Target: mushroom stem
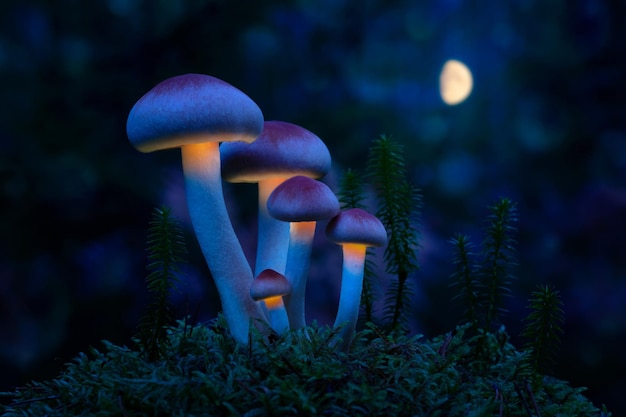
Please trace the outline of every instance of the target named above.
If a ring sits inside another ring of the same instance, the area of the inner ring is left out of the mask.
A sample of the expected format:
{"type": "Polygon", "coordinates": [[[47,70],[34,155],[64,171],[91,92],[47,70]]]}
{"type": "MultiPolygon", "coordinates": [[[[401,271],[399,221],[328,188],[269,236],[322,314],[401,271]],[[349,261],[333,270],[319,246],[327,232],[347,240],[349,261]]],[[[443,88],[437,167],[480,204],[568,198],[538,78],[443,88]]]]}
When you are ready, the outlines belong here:
{"type": "Polygon", "coordinates": [[[266,299],[263,301],[267,309],[267,313],[271,328],[278,334],[281,335],[285,333],[289,328],[289,323],[284,304],[282,296],[277,296],[266,299]]]}
{"type": "Polygon", "coordinates": [[[255,267],[255,276],[259,274],[266,269],[272,269],[284,275],[286,265],[289,240],[289,223],[275,219],[269,215],[267,207],[267,201],[273,190],[285,180],[285,178],[270,178],[258,182],[258,242],[255,267]]]}
{"type": "Polygon", "coordinates": [[[342,280],[340,297],[337,315],[334,325],[335,328],[343,325],[338,335],[341,339],[339,349],[343,351],[347,351],[352,341],[358,318],[362,289],[364,270],[364,263],[367,249],[366,245],[360,244],[342,244],[343,256],[343,261],[342,280]]]}
{"type": "MultiPolygon", "coordinates": [[[[267,201],[272,191],[286,179],[284,178],[270,178],[258,182],[258,239],[255,266],[255,277],[263,271],[267,269],[272,269],[284,275],[286,267],[290,228],[289,223],[278,220],[270,216],[267,207],[267,201]]],[[[289,329],[289,322],[286,310],[281,298],[280,304],[270,308],[264,300],[261,303],[270,323],[271,327],[280,334],[289,329]]]]}
{"type": "Polygon", "coordinates": [[[220,168],[219,143],[215,142],[208,142],[181,146],[182,159],[189,213],[196,236],[214,280],[221,302],[224,315],[234,340],[247,345],[248,339],[250,319],[260,319],[265,321],[262,310],[249,296],[250,286],[253,280],[252,271],[230,221],[223,196],[220,168]]]}
{"type": "Polygon", "coordinates": [[[288,316],[291,329],[300,329],[306,327],[305,314],[305,297],[307,276],[309,270],[311,250],[316,225],[316,221],[306,221],[302,222],[290,222],[290,236],[286,267],[285,272],[285,277],[290,281],[292,288],[291,294],[284,296],[284,303],[288,316]]]}

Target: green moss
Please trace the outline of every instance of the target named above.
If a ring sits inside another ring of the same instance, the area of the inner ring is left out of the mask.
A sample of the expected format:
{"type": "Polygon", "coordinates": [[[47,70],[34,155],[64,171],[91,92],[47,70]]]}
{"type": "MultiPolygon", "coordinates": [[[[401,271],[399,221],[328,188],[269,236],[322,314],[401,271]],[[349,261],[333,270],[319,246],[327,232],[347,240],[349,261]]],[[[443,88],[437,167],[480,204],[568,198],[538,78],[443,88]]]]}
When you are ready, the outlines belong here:
{"type": "Polygon", "coordinates": [[[407,314],[412,293],[411,282],[407,279],[419,269],[417,258],[417,252],[419,248],[418,237],[418,230],[413,224],[421,215],[421,192],[408,178],[403,147],[390,136],[382,135],[372,142],[369,153],[368,166],[369,175],[376,193],[379,207],[376,214],[387,230],[388,239],[384,254],[385,271],[396,278],[390,282],[385,299],[384,317],[391,329],[403,331],[408,328],[408,319],[407,314]]]}
{"type": "Polygon", "coordinates": [[[254,334],[248,346],[237,345],[230,337],[219,319],[207,325],[188,326],[184,321],[168,331],[169,342],[163,360],[151,362],[138,350],[103,342],[103,348],[79,355],[56,379],[44,382],[34,382],[13,392],[1,394],[8,405],[0,407],[3,416],[109,416],[176,416],[225,415],[270,416],[309,415],[462,416],[598,416],[610,414],[598,409],[582,395],[584,388],[572,388],[566,382],[549,377],[533,378],[525,353],[511,345],[503,328],[495,333],[478,332],[475,336],[466,336],[469,325],[459,326],[454,332],[429,340],[419,336],[388,335],[370,323],[358,334],[349,354],[338,352],[330,345],[336,333],[327,327],[314,325],[301,331],[292,331],[279,338],[254,334]]]}
{"type": "Polygon", "coordinates": [[[531,312],[525,320],[526,325],[522,334],[528,341],[525,346],[526,349],[531,350],[530,360],[535,370],[539,371],[548,369],[551,364],[555,362],[557,349],[560,342],[560,337],[563,332],[564,312],[562,308],[563,304],[558,291],[548,285],[540,285],[532,294],[529,306],[531,312]]]}
{"type": "Polygon", "coordinates": [[[149,360],[157,360],[163,354],[164,344],[168,342],[166,327],[171,325],[175,320],[173,309],[169,302],[170,293],[177,281],[177,276],[180,272],[179,264],[183,262],[186,256],[186,245],[184,241],[182,229],[179,223],[172,215],[172,208],[161,207],[153,210],[148,231],[147,251],[149,263],[148,267],[149,273],[146,278],[146,285],[148,290],[153,296],[153,300],[146,310],[139,323],[137,336],[142,350],[149,360]]]}

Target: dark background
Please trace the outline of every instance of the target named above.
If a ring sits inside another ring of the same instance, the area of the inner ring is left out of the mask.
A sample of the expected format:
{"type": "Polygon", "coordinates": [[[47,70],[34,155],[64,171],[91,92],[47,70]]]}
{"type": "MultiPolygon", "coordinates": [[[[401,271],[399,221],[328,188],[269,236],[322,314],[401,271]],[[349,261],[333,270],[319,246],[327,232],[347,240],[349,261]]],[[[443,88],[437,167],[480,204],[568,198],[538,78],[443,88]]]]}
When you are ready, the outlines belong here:
{"type": "MultiPolygon", "coordinates": [[[[134,102],[161,79],[193,71],[217,76],[240,88],[259,104],[267,120],[286,120],[316,132],[327,144],[334,158],[333,170],[325,180],[334,189],[345,167],[363,169],[370,141],[382,133],[393,135],[403,145],[413,181],[423,190],[424,205],[419,272],[411,278],[416,293],[411,312],[412,331],[431,336],[450,330],[459,319],[459,306],[451,303],[449,238],[458,231],[480,242],[486,206],[501,195],[519,202],[519,266],[506,324],[516,342],[529,293],[540,283],[549,283],[561,290],[566,312],[565,334],[553,375],[585,387],[597,406],[605,402],[617,415],[624,414],[626,294],[626,81],[626,7],[623,1],[558,0],[472,1],[239,1],[70,0],[44,1],[1,1],[0,7],[0,389],[7,389],[33,378],[51,378],[78,353],[104,339],[128,345],[147,298],[144,289],[146,227],[153,206],[171,205],[187,227],[190,258],[176,300],[179,316],[191,314],[200,321],[214,317],[220,306],[186,218],[179,152],[172,151],[146,155],[133,150],[125,135],[125,119],[134,102]],[[452,57],[468,64],[476,82],[470,98],[456,106],[446,106],[438,96],[438,76],[444,62],[452,57]]],[[[341,253],[320,236],[314,249],[308,299],[309,318],[328,324],[335,316],[341,253]]],[[[249,255],[253,257],[255,236],[254,187],[232,185],[225,190],[238,233],[249,255]]]]}

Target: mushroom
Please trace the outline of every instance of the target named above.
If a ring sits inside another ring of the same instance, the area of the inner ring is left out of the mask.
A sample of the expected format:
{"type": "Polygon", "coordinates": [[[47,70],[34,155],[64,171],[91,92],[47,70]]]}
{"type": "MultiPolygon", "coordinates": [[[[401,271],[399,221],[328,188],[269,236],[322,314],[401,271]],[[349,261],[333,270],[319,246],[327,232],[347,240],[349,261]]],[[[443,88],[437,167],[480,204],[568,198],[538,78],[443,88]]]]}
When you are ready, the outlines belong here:
{"type": "Polygon", "coordinates": [[[224,81],[207,75],[187,74],[163,80],[140,98],[130,111],[127,122],[127,134],[132,145],[143,153],[172,148],[181,148],[182,160],[189,213],[196,236],[214,280],[221,300],[224,315],[232,335],[238,342],[247,343],[250,319],[265,319],[262,310],[248,295],[253,278],[252,271],[234,231],[227,212],[224,200],[220,172],[219,142],[241,141],[253,142],[262,131],[263,115],[258,106],[244,93],[224,81]]]}
{"type": "Polygon", "coordinates": [[[379,219],[362,209],[358,208],[352,208],[341,212],[330,220],[326,228],[326,234],[328,239],[342,246],[343,258],[342,283],[338,310],[334,326],[336,328],[343,325],[338,334],[342,341],[338,348],[343,351],[347,351],[352,341],[358,317],[363,281],[364,265],[367,247],[379,247],[385,245],[388,237],[384,226],[379,219]]]}
{"type": "Polygon", "coordinates": [[[265,269],[259,273],[253,282],[250,289],[250,295],[253,300],[264,302],[267,309],[269,322],[272,329],[280,335],[289,329],[289,325],[286,314],[276,314],[284,311],[283,297],[291,292],[291,285],[284,275],[272,269],[265,269]]]}
{"type": "MultiPolygon", "coordinates": [[[[223,143],[220,148],[222,173],[223,180],[234,183],[245,182],[258,183],[258,238],[255,268],[255,275],[259,275],[264,269],[272,269],[281,273],[285,272],[289,239],[289,224],[271,217],[267,210],[267,200],[272,191],[286,179],[301,174],[315,179],[321,177],[329,171],[331,163],[330,153],[320,138],[302,127],[282,121],[265,121],[261,135],[251,144],[240,142],[223,143]]],[[[282,307],[275,309],[271,312],[270,322],[288,322],[286,310],[282,307]]]]}
{"type": "Polygon", "coordinates": [[[285,181],[277,187],[268,198],[267,207],[270,215],[279,220],[290,223],[290,236],[285,275],[291,284],[292,290],[290,295],[285,296],[285,304],[291,329],[300,329],[306,326],[304,305],[307,275],[309,269],[311,248],[317,221],[331,218],[339,212],[339,203],[333,192],[322,182],[303,176],[295,176],[285,181]]]}
{"type": "Polygon", "coordinates": [[[237,183],[241,182],[258,183],[258,242],[255,269],[255,275],[269,268],[284,274],[285,269],[289,236],[289,224],[272,218],[267,211],[267,200],[272,191],[285,180],[299,174],[312,178],[320,178],[330,170],[331,156],[325,144],[313,133],[297,125],[280,121],[265,121],[261,135],[252,143],[234,142],[222,144],[220,148],[223,179],[229,182],[237,183]]]}

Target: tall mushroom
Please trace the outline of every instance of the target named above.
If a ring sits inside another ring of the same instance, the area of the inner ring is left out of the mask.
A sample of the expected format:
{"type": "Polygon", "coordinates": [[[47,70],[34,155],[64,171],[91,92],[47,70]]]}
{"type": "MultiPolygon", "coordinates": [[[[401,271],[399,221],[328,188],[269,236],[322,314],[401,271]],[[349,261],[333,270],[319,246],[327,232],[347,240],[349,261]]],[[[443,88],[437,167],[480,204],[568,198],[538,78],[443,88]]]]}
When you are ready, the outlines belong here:
{"type": "Polygon", "coordinates": [[[279,220],[290,222],[290,236],[285,275],[292,285],[292,293],[285,297],[285,305],[288,315],[291,329],[300,329],[306,325],[305,316],[305,300],[306,284],[310,261],[311,248],[317,221],[331,218],[339,212],[339,203],[333,192],[322,182],[303,176],[295,176],[285,181],[276,188],[269,197],[267,204],[268,211],[271,216],[279,220]]]}
{"type": "Polygon", "coordinates": [[[234,231],[227,212],[222,191],[219,146],[219,142],[241,141],[253,142],[262,131],[263,115],[258,106],[244,93],[224,81],[207,75],[187,74],[163,80],[140,98],[130,111],[127,122],[127,134],[132,145],[143,153],[172,148],[181,148],[182,159],[188,208],[194,230],[220,296],[223,312],[232,335],[238,342],[247,343],[250,319],[265,319],[262,310],[248,295],[253,278],[252,271],[234,231]]]}
{"type": "Polygon", "coordinates": [[[250,295],[253,300],[265,303],[268,313],[271,328],[280,335],[289,329],[289,324],[286,315],[280,313],[284,311],[283,296],[288,295],[291,291],[291,285],[284,275],[272,269],[265,269],[258,274],[252,284],[250,290],[250,295]],[[279,314],[275,317],[278,312],[279,314]]]}
{"type": "Polygon", "coordinates": [[[384,226],[379,219],[364,210],[357,208],[352,208],[341,212],[330,220],[326,229],[328,239],[342,246],[343,257],[342,283],[338,310],[334,327],[343,326],[338,335],[342,339],[339,350],[347,351],[352,341],[358,317],[363,281],[364,265],[367,247],[379,247],[385,245],[388,237],[384,226]]]}
{"type": "Polygon", "coordinates": [[[331,156],[326,146],[321,139],[311,132],[297,125],[281,121],[266,121],[260,136],[253,143],[233,142],[222,144],[220,148],[223,180],[235,183],[258,183],[258,240],[255,270],[255,275],[268,268],[284,274],[289,236],[289,224],[272,218],[267,211],[267,199],[274,189],[286,179],[299,175],[315,178],[320,178],[329,171],[331,164],[331,156]]]}

